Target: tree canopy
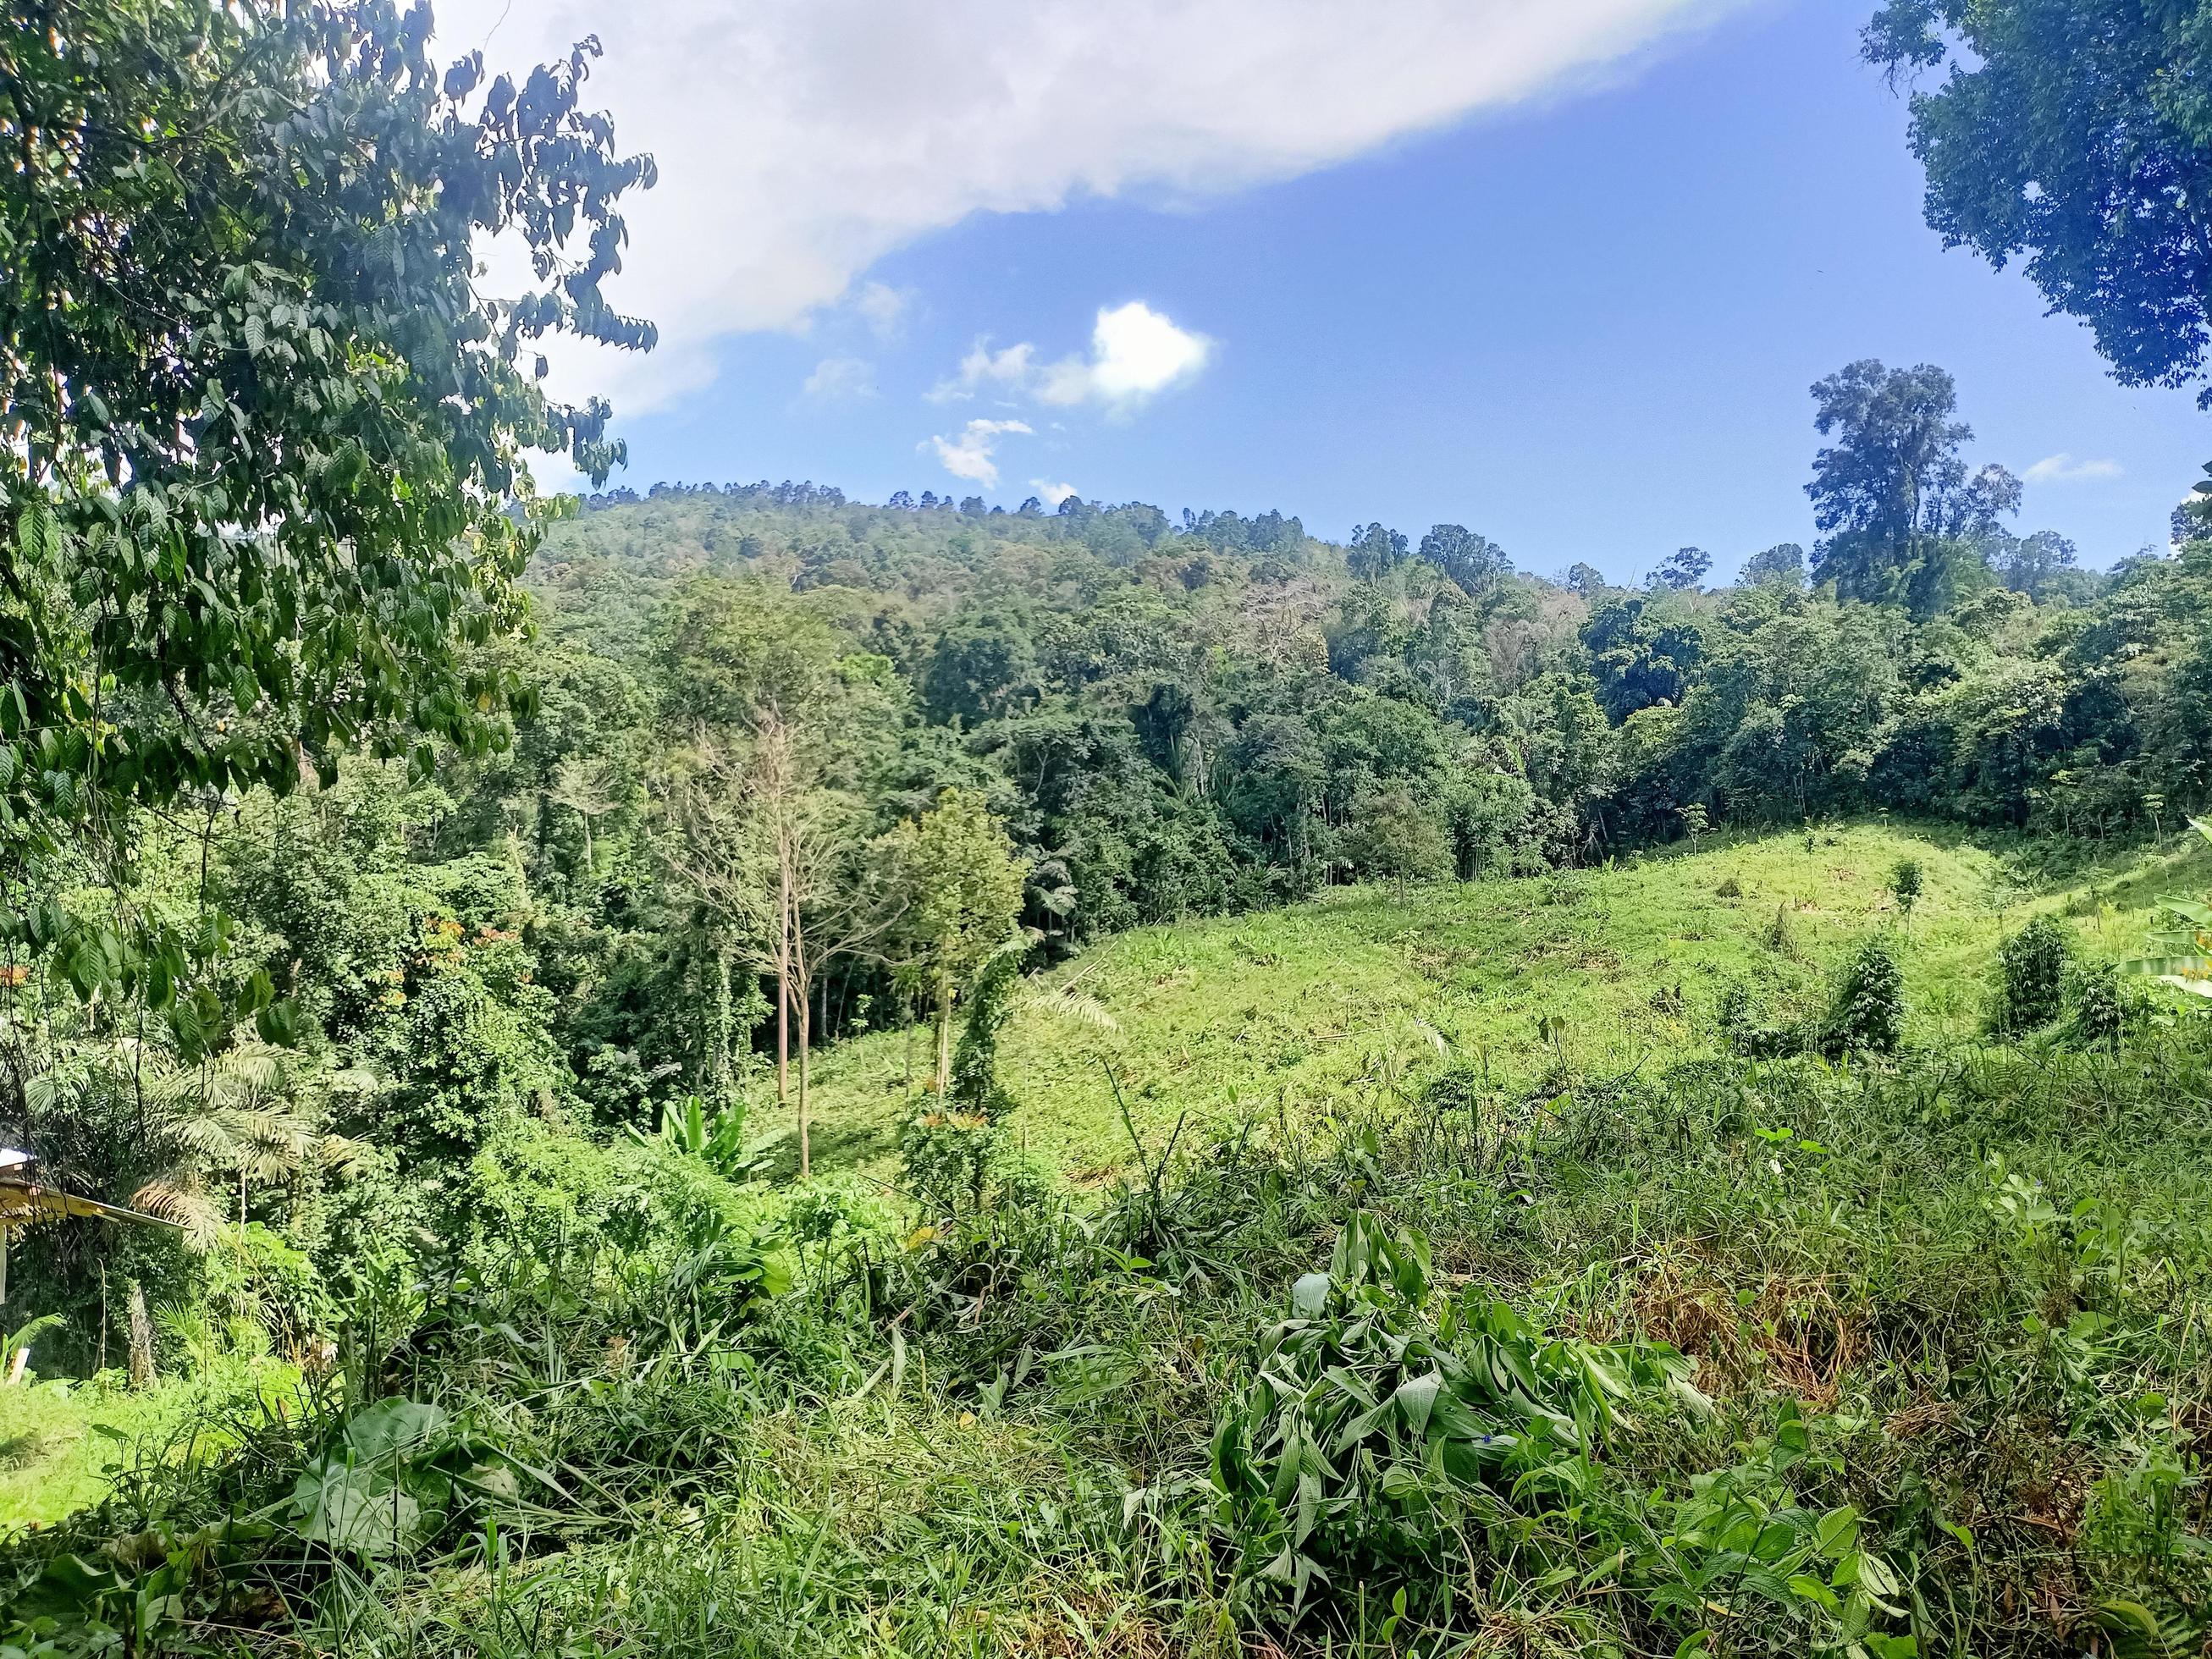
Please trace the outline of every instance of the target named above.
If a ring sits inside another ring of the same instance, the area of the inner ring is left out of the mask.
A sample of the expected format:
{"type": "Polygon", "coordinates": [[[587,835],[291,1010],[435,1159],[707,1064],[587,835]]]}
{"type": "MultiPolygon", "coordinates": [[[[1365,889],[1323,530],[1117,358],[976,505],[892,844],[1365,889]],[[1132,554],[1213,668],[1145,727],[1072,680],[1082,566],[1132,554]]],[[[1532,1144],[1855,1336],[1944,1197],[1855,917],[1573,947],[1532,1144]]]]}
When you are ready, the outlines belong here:
{"type": "Polygon", "coordinates": [[[595,42],[517,83],[469,58],[441,71],[428,57],[430,10],[384,1],[210,8],[167,0],[61,0],[0,33],[0,138],[21,161],[0,177],[0,504],[9,545],[0,598],[0,873],[17,937],[43,946],[70,934],[72,971],[88,990],[128,961],[125,935],[73,926],[30,872],[40,855],[113,845],[125,805],[163,805],[192,792],[295,787],[305,765],[331,780],[341,752],[409,753],[426,770],[439,743],[476,755],[499,741],[529,688],[488,645],[522,625],[519,576],[543,528],[523,460],[531,449],[558,453],[597,481],[619,457],[603,403],[566,407],[542,392],[535,343],[554,331],[642,349],[653,331],[613,311],[601,286],[621,265],[621,197],[653,181],[653,163],[617,153],[611,123],[580,103],[595,42]],[[501,236],[527,250],[536,288],[503,301],[477,292],[478,243],[501,236]]]}
{"type": "Polygon", "coordinates": [[[1889,0],[1863,33],[1865,56],[1901,80],[1942,70],[1941,82],[1911,98],[1911,146],[1927,172],[1927,220],[1952,245],[1966,245],[2001,270],[2015,257],[2054,308],[2086,321],[2117,377],[2128,385],[2182,386],[2203,380],[2212,295],[2212,240],[2206,235],[2203,204],[2212,192],[2212,98],[2203,73],[2212,24],[2201,3],[2102,0],[1889,0]]]}

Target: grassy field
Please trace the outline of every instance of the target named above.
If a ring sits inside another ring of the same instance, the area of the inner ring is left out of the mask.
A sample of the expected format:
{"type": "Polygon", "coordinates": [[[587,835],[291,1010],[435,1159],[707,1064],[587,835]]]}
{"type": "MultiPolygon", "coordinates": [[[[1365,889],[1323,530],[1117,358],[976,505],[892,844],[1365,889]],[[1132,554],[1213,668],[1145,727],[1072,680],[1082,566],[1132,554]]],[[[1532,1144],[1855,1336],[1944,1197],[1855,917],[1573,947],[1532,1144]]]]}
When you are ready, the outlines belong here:
{"type": "MultiPolygon", "coordinates": [[[[1902,936],[1912,1042],[1929,1044],[1972,1034],[1980,1021],[1997,941],[2039,909],[2063,915],[2092,955],[2124,954],[2141,935],[2153,899],[2188,875],[2184,857],[2130,856],[2053,871],[2025,853],[1984,850],[1966,839],[1866,824],[1708,842],[1702,851],[1645,857],[1630,864],[1520,879],[1411,888],[1402,902],[1387,888],[1343,889],[1295,908],[1136,930],[1099,944],[1048,981],[1096,1000],[1116,1023],[1109,1030],[1055,1013],[1049,996],[1031,994],[1001,1040],[1001,1077],[1021,1106],[1011,1121],[1030,1152],[1083,1185],[1125,1167],[1133,1152],[1115,1099],[1115,1083],[1155,1152],[1181,1119],[1197,1140],[1251,1113],[1310,1117],[1340,1113],[1449,1053],[1487,1066],[1501,1084],[1533,1078],[1563,1059],[1569,1070],[1602,1075],[1712,1051],[1717,997],[1731,978],[1781,1005],[1816,1003],[1832,967],[1870,931],[1901,921],[1886,881],[1901,859],[1921,862],[1926,885],[1902,936]],[[1565,1022],[1555,1040],[1539,1033],[1547,1015],[1565,1022]]],[[[929,1041],[886,1030],[830,1048],[816,1059],[813,1154],[817,1167],[890,1176],[909,1097],[908,1060],[927,1073],[929,1041]]],[[[795,1125],[769,1109],[757,1119],[766,1143],[795,1170],[795,1125]]]]}

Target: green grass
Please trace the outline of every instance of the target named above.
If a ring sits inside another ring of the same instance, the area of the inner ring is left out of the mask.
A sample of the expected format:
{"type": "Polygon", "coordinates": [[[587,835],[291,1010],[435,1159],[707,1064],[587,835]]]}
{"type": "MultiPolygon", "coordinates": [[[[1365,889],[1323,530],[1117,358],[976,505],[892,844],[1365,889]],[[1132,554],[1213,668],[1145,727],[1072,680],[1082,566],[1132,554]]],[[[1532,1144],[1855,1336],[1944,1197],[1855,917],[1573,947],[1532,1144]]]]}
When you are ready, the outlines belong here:
{"type": "MultiPolygon", "coordinates": [[[[1438,1041],[1505,1079],[1532,1077],[1554,1059],[1537,1026],[1547,1014],[1564,1019],[1563,1056],[1570,1068],[1602,1076],[1713,1049],[1713,1004],[1731,976],[1771,997],[1816,1003],[1833,964],[1870,931],[1899,923],[1886,880],[1901,858],[1922,862],[1926,888],[1903,927],[1911,1043],[1933,1044],[1977,1029],[1998,940],[2041,908],[2066,915],[2089,954],[2122,954],[2139,939],[2154,899],[2180,878],[2179,859],[2130,855],[2038,882],[2012,857],[1956,836],[1861,824],[1790,833],[1709,842],[1700,853],[1652,855],[1623,866],[1510,880],[1413,888],[1402,904],[1387,888],[1348,889],[1283,910],[1144,928],[1106,940],[1049,977],[1103,1004],[1117,1024],[1109,1032],[1052,1013],[1044,998],[1031,996],[1001,1038],[1000,1076],[1021,1106],[1010,1121],[1026,1150],[1084,1186],[1119,1171],[1133,1157],[1107,1068],[1155,1152],[1181,1118],[1195,1139],[1252,1112],[1307,1120],[1346,1111],[1407,1071],[1436,1059],[1438,1041]],[[1786,947],[1771,947],[1778,911],[1786,917],[1786,947]]],[[[827,1048],[816,1058],[812,1153],[817,1167],[892,1177],[908,1097],[907,1033],[884,1030],[827,1048]]],[[[769,1105],[758,1118],[763,1139],[795,1170],[795,1121],[769,1105]]],[[[912,1041],[915,1066],[927,1073],[927,1033],[912,1041]]]]}
{"type": "Polygon", "coordinates": [[[191,1429],[218,1424],[222,1417],[294,1395],[301,1383],[298,1370],[274,1360],[230,1360],[197,1380],[173,1379],[144,1395],[97,1383],[32,1380],[15,1388],[0,1388],[0,1536],[28,1525],[48,1526],[104,1496],[125,1447],[162,1447],[191,1429]]]}

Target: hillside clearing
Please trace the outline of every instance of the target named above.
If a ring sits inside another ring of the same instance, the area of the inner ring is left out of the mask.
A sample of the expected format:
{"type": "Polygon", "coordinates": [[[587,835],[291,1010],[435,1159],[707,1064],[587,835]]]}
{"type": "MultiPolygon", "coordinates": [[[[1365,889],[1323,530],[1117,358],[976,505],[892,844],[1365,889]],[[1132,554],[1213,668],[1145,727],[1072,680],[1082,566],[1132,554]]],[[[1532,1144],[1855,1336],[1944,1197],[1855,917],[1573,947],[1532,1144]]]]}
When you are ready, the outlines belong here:
{"type": "MultiPolygon", "coordinates": [[[[1531,1082],[1560,1063],[1591,1077],[1626,1073],[1658,1054],[1678,1060],[1714,1052],[1716,1000],[1732,979],[1781,1004],[1816,1005],[1836,963],[1869,931],[1900,923],[1887,878],[1901,859],[1920,861],[1927,886],[1902,936],[1911,1042],[1929,1045],[1976,1031],[1998,941],[2035,913],[2059,914],[2097,956],[2124,951],[2141,934],[2155,894],[2182,878],[2186,857],[2126,854],[2046,878],[2017,856],[1954,832],[1861,823],[1747,836],[1607,866],[1516,878],[1411,887],[1402,904],[1388,888],[1341,889],[1293,908],[1139,929],[1106,940],[1041,980],[1000,1040],[1000,1075],[1019,1105],[1010,1123],[1030,1155],[1080,1185],[1121,1170],[1133,1155],[1115,1086],[1155,1156],[1179,1121],[1188,1139],[1206,1139],[1252,1115],[1311,1120],[1342,1113],[1447,1054],[1486,1066],[1501,1087],[1531,1082]],[[1111,1014],[1111,1030],[1056,1012],[1050,990],[1079,992],[1111,1014]],[[1538,1029],[1552,1015],[1565,1023],[1556,1040],[1538,1029]]],[[[816,1057],[816,1165],[891,1178],[910,1093],[907,1034],[891,1030],[840,1043],[816,1057]]],[[[795,1167],[794,1129],[768,1104],[757,1117],[764,1145],[795,1167]]],[[[927,1073],[927,1033],[914,1037],[916,1078],[927,1073]]]]}

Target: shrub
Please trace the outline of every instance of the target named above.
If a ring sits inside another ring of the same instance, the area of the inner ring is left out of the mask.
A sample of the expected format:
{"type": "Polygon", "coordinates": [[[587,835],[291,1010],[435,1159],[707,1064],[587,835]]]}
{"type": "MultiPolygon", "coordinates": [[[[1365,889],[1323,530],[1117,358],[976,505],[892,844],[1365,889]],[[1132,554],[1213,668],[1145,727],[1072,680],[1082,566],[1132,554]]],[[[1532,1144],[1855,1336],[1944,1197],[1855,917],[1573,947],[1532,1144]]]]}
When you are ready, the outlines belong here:
{"type": "Polygon", "coordinates": [[[1707,1409],[1689,1380],[1693,1363],[1670,1347],[1644,1343],[1604,1344],[1546,1334],[1499,1300],[1472,1290],[1431,1320],[1427,1243],[1413,1231],[1391,1231],[1375,1215],[1355,1212],[1338,1236],[1328,1271],[1303,1276],[1291,1289],[1289,1316],[1259,1335],[1255,1376],[1220,1414],[1212,1442],[1212,1474],[1249,1581],[1289,1595],[1293,1615],[1321,1584],[1349,1592],[1355,1584],[1449,1585],[1462,1519],[1551,1506],[1588,1487],[1591,1459],[1633,1402],[1666,1400],[1707,1409]]]}
{"type": "Polygon", "coordinates": [[[1771,1019],[1748,987],[1738,981],[1723,988],[1716,1013],[1723,1044],[1732,1052],[1747,1060],[1770,1060],[1792,1057],[1805,1053],[1811,1045],[1804,1020],[1787,1018],[1771,1019]]]}
{"type": "Polygon", "coordinates": [[[2116,1047],[2123,1033],[2125,1019],[2116,974],[2108,964],[2100,964],[2084,972],[2077,993],[2074,1033],[2078,1040],[2093,1046],[2116,1047]]]}
{"type": "Polygon", "coordinates": [[[1923,890],[1923,868],[1917,860],[1906,859],[1899,861],[1891,872],[1888,886],[1901,911],[1909,918],[1923,890]]]}
{"type": "Polygon", "coordinates": [[[2063,1012],[2071,951],[2069,937],[2060,923],[2048,915],[2037,917],[2020,933],[2001,943],[1998,953],[1998,998],[1993,1018],[1998,1031],[2010,1035],[2039,1029],[2055,1022],[2063,1012]]]}
{"type": "Polygon", "coordinates": [[[1901,1044],[1905,1011],[1901,970],[1893,948],[1888,939],[1876,936],[1863,942],[1850,958],[1838,981],[1822,1035],[1822,1048],[1832,1055],[1855,1050],[1892,1054],[1901,1044]]]}

